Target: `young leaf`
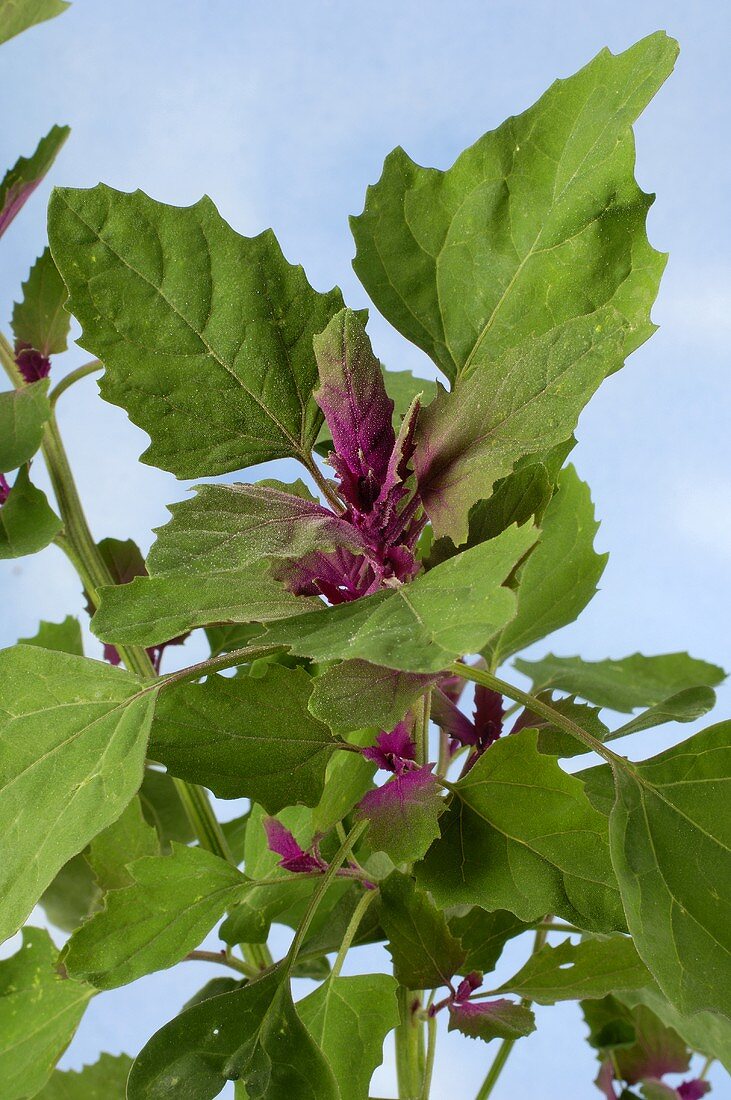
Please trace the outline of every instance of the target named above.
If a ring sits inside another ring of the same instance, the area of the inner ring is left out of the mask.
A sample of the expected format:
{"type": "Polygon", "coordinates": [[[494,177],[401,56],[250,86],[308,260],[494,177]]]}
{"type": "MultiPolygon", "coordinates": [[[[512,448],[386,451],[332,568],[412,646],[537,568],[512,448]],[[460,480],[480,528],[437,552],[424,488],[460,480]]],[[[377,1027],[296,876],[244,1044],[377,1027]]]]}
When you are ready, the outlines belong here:
{"type": "Polygon", "coordinates": [[[313,690],[309,705],[311,712],[336,732],[347,733],[368,727],[390,730],[401,721],[408,710],[439,678],[426,674],[402,672],[355,659],[341,662],[328,668],[313,680],[313,690]]]}
{"type": "Polygon", "coordinates": [[[533,928],[534,924],[521,921],[513,914],[505,910],[489,912],[475,905],[468,912],[450,917],[448,921],[450,930],[461,943],[466,955],[459,973],[467,973],[474,971],[488,973],[494,970],[506,943],[511,939],[533,928]]]}
{"type": "Polygon", "coordinates": [[[618,990],[639,988],[651,980],[649,972],[639,957],[631,939],[625,935],[603,938],[588,938],[577,944],[566,941],[554,947],[546,945],[533,955],[515,976],[504,982],[496,992],[519,994],[522,998],[544,1004],[553,1004],[559,1001],[603,997],[618,990]]]}
{"type": "Polygon", "coordinates": [[[16,469],[31,459],[40,446],[43,435],[44,426],[50,415],[50,405],[47,397],[49,382],[45,379],[15,390],[3,391],[0,395],[0,471],[6,472],[16,469]]]}
{"type": "Polygon", "coordinates": [[[458,656],[479,650],[514,615],[515,601],[513,594],[502,586],[510,572],[533,545],[537,532],[525,528],[510,528],[499,537],[456,556],[407,585],[355,601],[302,615],[267,627],[266,642],[289,645],[294,653],[320,660],[359,658],[400,670],[423,673],[440,671],[458,656]]]}
{"type": "Polygon", "coordinates": [[[328,1063],[297,1014],[291,998],[286,969],[280,967],[237,990],[207,1000],[184,1011],[155,1034],[135,1060],[129,1079],[127,1091],[127,1100],[213,1100],[229,1080],[241,1080],[251,1100],[340,1100],[340,1093],[328,1063]]]}
{"type": "Polygon", "coordinates": [[[496,481],[509,475],[516,462],[527,454],[562,444],[573,432],[580,412],[606,375],[621,366],[626,332],[615,309],[607,308],[585,317],[573,319],[540,336],[528,337],[521,346],[458,379],[451,393],[442,392],[419,420],[414,462],[422,500],[437,537],[447,535],[457,544],[468,538],[470,509],[487,495],[496,481]]]}
{"type": "Polygon", "coordinates": [[[642,342],[653,331],[648,316],[665,259],[650,247],[645,234],[645,215],[650,200],[635,183],[632,124],[672,70],[678,46],[660,32],[616,56],[605,50],[573,77],[555,82],[534,106],[483,137],[446,172],[419,167],[399,148],[387,158],[380,182],[369,188],[363,214],[350,220],[357,247],[354,269],[379,309],[399,331],[426,351],[450,379],[462,371],[475,371],[534,334],[549,332],[563,320],[583,316],[610,302],[626,317],[628,350],[642,342]]]}
{"type": "Polygon", "coordinates": [[[172,966],[198,945],[246,885],[246,878],[227,862],[202,849],[174,845],[170,856],[146,857],[129,866],[133,885],[109,892],[105,901],[105,908],[74,933],[63,951],[63,960],[69,975],[86,980],[98,989],[111,989],[131,982],[146,974],[172,966]]]}
{"type": "Polygon", "coordinates": [[[297,1012],[312,1037],[321,1049],[332,1069],[338,1085],[340,1100],[368,1100],[370,1079],[383,1059],[382,1048],[386,1035],[397,1026],[399,1019],[395,980],[387,975],[374,974],[349,977],[331,977],[296,1005],[297,1012]]]}
{"type": "Polygon", "coordinates": [[[469,1001],[449,1006],[449,1031],[457,1030],[468,1037],[481,1039],[486,1042],[498,1037],[512,1042],[526,1036],[535,1030],[535,1019],[531,1010],[526,1006],[514,1003],[505,999],[501,999],[494,1001],[469,1001]]]}
{"type": "Polygon", "coordinates": [[[222,218],[207,197],[190,207],[178,208],[159,203],[140,192],[125,194],[100,184],[91,190],[56,189],[49,205],[49,238],[54,259],[70,291],[69,308],[84,328],[80,342],[107,366],[100,390],[108,401],[122,406],[152,440],[143,460],[186,478],[220,474],[275,458],[309,457],[322,419],[311,393],[318,377],[312,340],[344,305],[338,289],[321,295],[311,288],[301,267],[289,265],[270,229],[251,239],[238,235],[222,218]]]}
{"type": "Polygon", "coordinates": [[[611,850],[630,929],[639,952],[671,1003],[683,1014],[709,1009],[731,1015],[731,940],[729,936],[728,897],[723,897],[728,879],[728,851],[731,846],[731,819],[728,813],[728,794],[731,759],[731,721],[713,726],[644,763],[613,767],[617,797],[610,819],[611,850]]]}
{"type": "Polygon", "coordinates": [[[56,970],[57,952],[47,932],[41,929],[28,927],[23,930],[23,942],[16,954],[0,961],[0,1072],[3,1100],[22,1100],[37,1093],[45,1083],[74,1033],[94,991],[89,986],[70,980],[63,980],[56,970]]]}
{"type": "Polygon", "coordinates": [[[668,1027],[652,1012],[642,1005],[631,1011],[617,999],[612,996],[603,1001],[589,1001],[582,1003],[582,1010],[590,1030],[589,1042],[600,1050],[610,1051],[617,1075],[630,1084],[634,1084],[646,1078],[663,1076],[668,1073],[682,1073],[688,1070],[690,1059],[690,1052],[681,1038],[673,1029],[668,1027]]]}
{"type": "Polygon", "coordinates": [[[455,974],[462,971],[466,954],[459,940],[452,935],[445,916],[434,904],[426,892],[418,889],[410,876],[394,871],[381,883],[381,924],[388,940],[387,946],[393,960],[394,975],[399,983],[409,988],[435,988],[448,984],[455,974]]]}
{"type": "Polygon", "coordinates": [[[395,775],[382,785],[367,791],[357,807],[356,817],[370,822],[366,840],[374,850],[385,852],[394,863],[413,862],[422,858],[439,834],[438,820],[446,806],[438,781],[432,773],[432,765],[427,765],[395,775]]]}
{"type": "Polygon", "coordinates": [[[314,807],[322,794],[326,766],[337,745],[329,729],[311,715],[307,707],[312,688],[310,678],[302,668],[291,669],[271,663],[262,677],[208,677],[202,684],[175,684],[161,694],[151,732],[151,754],[174,775],[202,784],[222,798],[248,797],[264,806],[271,814],[298,802],[314,807]]]}
{"type": "Polygon", "coordinates": [[[79,620],[72,616],[68,616],[60,623],[41,621],[38,631],[32,638],[20,638],[18,644],[38,646],[43,649],[52,650],[83,656],[83,645],[79,620]]]}
{"type": "Polygon", "coordinates": [[[634,1009],[641,1005],[651,1010],[666,1026],[675,1030],[692,1049],[720,1061],[731,1074],[731,1023],[727,1018],[716,1013],[706,1012],[696,1013],[691,1016],[684,1016],[671,1005],[654,983],[649,983],[642,988],[631,991],[622,990],[617,993],[617,999],[629,1008],[634,1009]]]}
{"type": "Polygon", "coordinates": [[[716,694],[710,687],[700,686],[684,689],[638,715],[622,726],[614,730],[607,740],[646,730],[670,722],[678,722],[683,723],[695,721],[713,709],[716,701],[716,694]]]}
{"type": "Polygon", "coordinates": [[[538,753],[536,730],[526,730],[492,744],[467,775],[454,786],[454,801],[442,818],[442,834],[418,869],[417,877],[441,905],[474,904],[509,910],[525,921],[532,921],[550,911],[590,931],[624,930],[625,920],[610,860],[606,817],[592,807],[579,780],[563,772],[554,758],[538,753]]]}
{"type": "Polygon", "coordinates": [[[128,869],[128,865],[146,856],[159,856],[160,846],[156,831],[144,819],[140,799],[135,796],[117,820],[101,832],[91,841],[86,858],[102,891],[118,890],[133,883],[134,879],[128,869]]]}
{"type": "Polygon", "coordinates": [[[0,681],[4,686],[0,711],[0,742],[4,746],[0,775],[0,834],[4,837],[6,853],[0,866],[0,942],[15,932],[61,867],[100,831],[119,817],[141,783],[154,694],[140,692],[140,685],[133,675],[91,660],[29,646],[19,646],[0,652],[0,681]]]}
{"type": "MultiPolygon", "coordinates": [[[[53,126],[49,132],[39,143],[35,151],[29,158],[20,157],[13,168],[9,169],[0,183],[0,237],[3,234],[43,179],[51,167],[57,155],[70,133],[69,127],[53,126]]],[[[16,6],[14,0],[0,0],[0,44],[13,35],[7,33],[8,19],[8,8],[16,6]]],[[[9,25],[18,27],[12,34],[20,33],[26,24],[22,26],[11,17],[9,25]]],[[[33,0],[22,0],[26,5],[33,0]]],[[[38,4],[44,0],[36,0],[38,4]]]]}
{"type": "Polygon", "coordinates": [[[547,508],[541,526],[541,539],[517,573],[517,614],[488,648],[492,664],[495,668],[514,653],[575,620],[597,591],[597,584],[604,570],[608,555],[596,553],[593,547],[594,536],[598,528],[588,486],[578,478],[573,466],[568,466],[560,475],[558,489],[547,508]]]}
{"type": "Polygon", "coordinates": [[[67,291],[47,247],[31,269],[28,279],[22,286],[23,298],[20,303],[15,303],[12,316],[12,329],[16,340],[31,346],[46,357],[66,350],[71,316],[63,309],[67,296],[67,291]]]}
{"type": "Polygon", "coordinates": [[[537,691],[553,688],[568,692],[598,706],[628,713],[638,707],[647,707],[664,702],[671,695],[687,688],[719,685],[727,675],[720,667],[691,657],[685,653],[673,653],[650,657],[638,653],[622,659],[587,662],[578,657],[557,657],[551,654],[538,661],[516,659],[514,663],[516,669],[532,679],[534,695],[537,691]]]}
{"type": "Polygon", "coordinates": [[[113,1056],[102,1052],[97,1062],[83,1067],[80,1071],[69,1070],[65,1071],[55,1070],[42,1090],[36,1096],[36,1100],[124,1100],[126,1089],[126,1083],[133,1060],[125,1054],[113,1056]]]}
{"type": "Polygon", "coordinates": [[[50,507],[45,494],[31,483],[27,467],[23,466],[18,472],[14,483],[4,503],[0,507],[0,560],[19,557],[38,552],[50,544],[61,529],[62,523],[50,507]]]}
{"type": "Polygon", "coordinates": [[[101,605],[93,621],[93,630],[104,641],[151,645],[168,640],[196,626],[227,621],[238,623],[284,618],[321,605],[318,600],[294,595],[271,576],[272,560],[302,556],[313,550],[329,550],[345,543],[357,548],[355,529],[315,502],[265,485],[200,485],[195,497],[171,506],[172,520],[159,531],[146,563],[150,577],[136,577],[131,584],[103,589],[101,605]]]}
{"type": "MultiPolygon", "coordinates": [[[[327,766],[324,790],[322,796],[313,811],[312,820],[313,832],[323,835],[327,833],[346,817],[353,809],[356,804],[373,785],[374,764],[359,753],[347,751],[334,753],[327,766]]],[[[368,745],[372,740],[372,731],[363,731],[348,738],[351,743],[361,746],[368,745]]]]}

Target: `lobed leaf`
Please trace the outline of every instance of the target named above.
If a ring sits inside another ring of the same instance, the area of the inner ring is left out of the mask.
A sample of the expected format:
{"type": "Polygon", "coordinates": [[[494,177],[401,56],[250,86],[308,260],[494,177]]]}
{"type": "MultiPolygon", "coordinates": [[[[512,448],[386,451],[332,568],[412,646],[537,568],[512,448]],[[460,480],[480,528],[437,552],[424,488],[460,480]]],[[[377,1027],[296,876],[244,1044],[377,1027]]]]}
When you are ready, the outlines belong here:
{"type": "Polygon", "coordinates": [[[83,656],[83,647],[80,623],[78,619],[72,616],[68,616],[60,623],[41,621],[38,631],[32,638],[20,638],[18,644],[31,645],[48,650],[54,650],[80,656],[83,656]]]}
{"type": "Polygon", "coordinates": [[[253,238],[241,237],[221,217],[208,197],[185,209],[157,202],[139,191],[129,195],[100,184],[91,190],[55,189],[49,208],[49,237],[53,257],[69,289],[69,307],[83,327],[80,343],[103,361],[107,370],[100,385],[103,398],[124,408],[132,420],[149,434],[152,442],[142,459],[185,478],[220,474],[276,458],[309,456],[323,418],[311,395],[318,376],[311,340],[344,305],[338,289],[322,295],[311,288],[301,267],[288,264],[270,229],[253,238]]]}
{"type": "Polygon", "coordinates": [[[61,867],[121,814],[141,784],[154,694],[141,692],[138,680],[128,673],[88,659],[29,646],[19,646],[0,652],[0,681],[4,685],[0,711],[0,832],[5,848],[0,868],[0,942],[15,932],[61,867]]]}
{"type": "Polygon", "coordinates": [[[66,287],[54,263],[50,250],[46,248],[31,269],[28,279],[22,286],[23,294],[22,301],[14,304],[12,316],[12,329],[16,340],[28,344],[46,357],[66,350],[71,318],[64,308],[67,297],[66,287]]]}
{"type": "Polygon", "coordinates": [[[380,918],[382,927],[388,941],[387,946],[392,957],[394,975],[400,984],[412,989],[435,988],[448,984],[456,973],[462,972],[466,954],[460,942],[451,932],[445,916],[434,904],[425,891],[417,889],[416,884],[410,876],[394,871],[381,884],[381,899],[380,918]]]}
{"type": "MultiPolygon", "coordinates": [[[[35,151],[29,158],[20,157],[12,168],[8,170],[0,183],[0,237],[4,233],[50,169],[57,155],[70,133],[69,127],[53,126],[49,132],[39,143],[35,151]]],[[[23,30],[28,24],[21,25],[22,19],[18,19],[16,13],[11,14],[8,22],[9,9],[17,0],[0,0],[0,43],[23,30]],[[8,27],[17,26],[18,29],[8,33],[8,27]]],[[[25,5],[33,2],[33,0],[18,0],[25,5]]],[[[44,0],[36,0],[36,4],[42,4],[44,0]]],[[[46,4],[53,3],[53,0],[45,0],[46,4]]]]}
{"type": "Polygon", "coordinates": [[[543,1004],[553,1004],[559,1001],[604,997],[618,990],[640,988],[652,979],[630,938],[623,935],[611,937],[587,938],[576,944],[566,940],[554,947],[546,945],[530,957],[518,973],[502,984],[496,993],[512,992],[525,999],[543,1004]]]}
{"type": "Polygon", "coordinates": [[[96,1063],[84,1066],[81,1070],[55,1070],[42,1090],[36,1095],[36,1100],[124,1100],[126,1091],[126,1082],[133,1060],[125,1054],[113,1056],[103,1052],[96,1063]]]}

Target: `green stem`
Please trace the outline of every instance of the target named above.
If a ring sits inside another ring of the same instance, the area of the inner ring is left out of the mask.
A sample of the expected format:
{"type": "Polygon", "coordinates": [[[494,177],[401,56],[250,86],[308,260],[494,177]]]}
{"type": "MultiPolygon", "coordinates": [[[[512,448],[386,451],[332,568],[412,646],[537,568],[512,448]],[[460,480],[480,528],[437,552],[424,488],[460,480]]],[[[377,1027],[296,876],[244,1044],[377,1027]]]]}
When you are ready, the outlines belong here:
{"type": "Polygon", "coordinates": [[[56,403],[61,395],[74,384],[86,377],[103,369],[103,365],[99,360],[95,359],[77,368],[64,377],[49,394],[49,399],[52,409],[55,408],[56,403]]]}
{"type": "Polygon", "coordinates": [[[367,821],[362,821],[355,825],[339,848],[332,860],[318,887],[313,893],[301,922],[298,927],[287,955],[287,961],[290,968],[294,965],[295,961],[319,906],[342,864],[346,861],[351,850],[369,826],[367,821]]]}
{"type": "Polygon", "coordinates": [[[325,478],[311,455],[303,454],[301,460],[330,506],[338,515],[342,514],[344,510],[343,504],[326,478],[325,478]]]}
{"type": "Polygon", "coordinates": [[[195,664],[159,677],[156,687],[161,690],[170,685],[176,683],[193,681],[209,674],[252,662],[262,657],[285,651],[286,647],[277,645],[254,645],[236,649],[202,661],[195,664]]]}
{"type": "Polygon", "coordinates": [[[377,896],[377,890],[367,890],[363,894],[358,903],[347,927],[331,972],[331,979],[339,976],[348,951],[351,946],[361,922],[369,906],[377,896]]]}
{"type": "Polygon", "coordinates": [[[705,1060],[699,1075],[699,1080],[706,1080],[711,1067],[715,1060],[715,1056],[708,1056],[705,1060]]]}
{"type": "Polygon", "coordinates": [[[437,1021],[436,1016],[431,1016],[427,1022],[427,1039],[426,1060],[420,1100],[429,1100],[435,1060],[437,1035],[437,1021]]]}
{"type": "Polygon", "coordinates": [[[455,662],[448,671],[463,678],[485,686],[523,704],[533,713],[541,716],[579,740],[591,750],[595,752],[612,765],[625,766],[625,761],[612,752],[599,740],[550,705],[486,671],[455,662]]]}
{"type": "Polygon", "coordinates": [[[227,967],[250,978],[258,976],[258,968],[252,967],[246,963],[239,960],[223,951],[194,950],[190,952],[185,956],[184,961],[202,961],[216,964],[227,967]]]}
{"type": "Polygon", "coordinates": [[[419,998],[419,992],[410,990],[404,986],[399,986],[397,994],[400,1014],[400,1021],[395,1030],[395,1043],[398,1090],[400,1100],[419,1100],[424,1073],[424,1050],[422,1022],[413,1009],[419,998]]]}
{"type": "MultiPolygon", "coordinates": [[[[517,1040],[510,1040],[504,1039],[501,1044],[480,1090],[476,1096],[476,1100],[488,1100],[499,1078],[513,1048],[517,1040]]],[[[551,927],[553,920],[553,916],[549,915],[539,924],[536,930],[531,954],[534,955],[545,945],[547,934],[551,927]]],[[[529,1009],[532,1003],[529,999],[521,999],[521,1004],[529,1009]]]]}

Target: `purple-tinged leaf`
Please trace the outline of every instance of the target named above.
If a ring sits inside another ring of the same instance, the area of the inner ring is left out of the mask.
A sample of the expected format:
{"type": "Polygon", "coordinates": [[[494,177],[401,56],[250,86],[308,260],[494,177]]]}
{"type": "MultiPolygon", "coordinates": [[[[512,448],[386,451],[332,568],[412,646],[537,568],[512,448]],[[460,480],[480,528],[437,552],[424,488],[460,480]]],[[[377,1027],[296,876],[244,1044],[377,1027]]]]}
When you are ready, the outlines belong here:
{"type": "Polygon", "coordinates": [[[321,387],[313,394],[326,419],[332,436],[335,452],[329,459],[338,476],[344,499],[358,512],[370,512],[386,477],[395,440],[392,423],[393,403],[386,394],[381,365],[373,353],[369,339],[358,316],[347,308],[334,316],[325,330],[313,340],[321,387]]]}
{"type": "Polygon", "coordinates": [[[29,158],[20,157],[14,166],[8,171],[0,184],[0,237],[4,233],[34,191],[41,182],[54,162],[56,156],[70,133],[69,127],[53,126],[47,135],[40,142],[34,153],[29,158]]]}
{"type": "Polygon", "coordinates": [[[495,1038],[514,1040],[526,1036],[535,1030],[535,1018],[530,1009],[505,999],[491,1001],[471,1001],[455,1002],[449,1006],[449,1031],[457,1030],[468,1037],[481,1039],[487,1042],[495,1038]]]}
{"type": "Polygon", "coordinates": [[[477,745],[477,732],[473,723],[444,692],[441,686],[432,693],[431,708],[431,719],[446,732],[452,740],[462,745],[477,745]]]}
{"type": "Polygon", "coordinates": [[[400,722],[391,732],[382,731],[378,736],[376,745],[367,747],[362,750],[363,756],[376,764],[381,769],[400,775],[407,771],[416,769],[415,761],[416,751],[407,722],[400,722]]]}
{"type": "Polygon", "coordinates": [[[368,820],[370,825],[367,839],[373,848],[384,852],[396,863],[415,861],[423,856],[431,844],[439,835],[438,818],[445,807],[438,781],[432,773],[433,765],[428,764],[422,767],[405,771],[382,786],[366,793],[357,809],[357,817],[368,820]]]}
{"type": "Polygon", "coordinates": [[[711,1090],[710,1084],[706,1081],[699,1079],[692,1079],[681,1083],[678,1087],[677,1092],[680,1100],[699,1100],[711,1090]]]}
{"type": "Polygon", "coordinates": [[[293,872],[304,872],[323,871],[327,869],[327,864],[317,855],[306,853],[301,847],[291,832],[276,818],[268,817],[263,820],[269,849],[281,857],[279,865],[284,869],[293,872]]]}

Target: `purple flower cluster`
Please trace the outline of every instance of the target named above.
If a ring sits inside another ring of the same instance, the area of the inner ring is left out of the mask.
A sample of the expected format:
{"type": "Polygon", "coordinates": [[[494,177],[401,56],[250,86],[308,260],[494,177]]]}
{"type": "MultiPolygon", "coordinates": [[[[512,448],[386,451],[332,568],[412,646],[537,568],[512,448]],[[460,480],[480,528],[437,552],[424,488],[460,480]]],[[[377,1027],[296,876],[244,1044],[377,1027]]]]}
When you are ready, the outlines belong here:
{"type": "Polygon", "coordinates": [[[503,731],[504,706],[502,696],[493,690],[478,684],[475,689],[473,715],[472,720],[460,710],[457,704],[466,681],[458,676],[444,679],[434,692],[432,698],[432,718],[450,736],[450,749],[453,755],[460,747],[467,747],[471,749],[464,771],[468,771],[483,752],[500,737],[503,731]]]}
{"type": "Polygon", "coordinates": [[[397,436],[392,425],[394,405],[386,393],[382,371],[358,318],[347,310],[337,316],[315,344],[321,385],[315,395],[331,433],[334,449],[326,460],[336,473],[338,494],[344,508],[337,517],[343,530],[342,546],[332,552],[313,552],[280,568],[277,574],[296,595],[323,595],[332,605],[368,596],[387,584],[409,581],[419,568],[413,548],[426,522],[411,467],[419,402],[417,397],[406,415],[397,436]]]}
{"type": "MultiPolygon", "coordinates": [[[[640,1082],[644,1085],[654,1086],[653,1094],[666,1096],[668,1100],[701,1100],[712,1089],[709,1083],[699,1078],[688,1079],[675,1088],[661,1079],[666,1073],[675,1071],[675,1067],[664,1068],[661,1058],[659,1064],[655,1058],[655,1064],[650,1064],[653,1060],[649,1053],[647,1066],[639,1066],[629,1084],[640,1082]]],[[[612,1061],[608,1059],[603,1062],[598,1076],[595,1082],[598,1089],[603,1093],[607,1100],[618,1100],[618,1095],[623,1098],[632,1098],[635,1094],[623,1089],[619,1095],[615,1089],[616,1077],[612,1061]]]]}
{"type": "Polygon", "coordinates": [[[438,793],[437,781],[433,774],[433,764],[419,765],[416,760],[416,750],[406,722],[402,721],[390,732],[382,731],[377,738],[376,745],[362,749],[362,756],[376,763],[379,769],[392,773],[393,778],[383,785],[366,792],[359,804],[359,811],[366,817],[378,816],[395,804],[404,809],[410,803],[415,804],[438,793]]]}
{"type": "Polygon", "coordinates": [[[0,472],[0,506],[4,505],[10,495],[11,487],[4,475],[0,472]]]}
{"type": "MultiPolygon", "coordinates": [[[[279,866],[285,870],[295,873],[326,873],[330,864],[320,855],[318,838],[314,838],[307,851],[302,848],[292,833],[277,818],[267,817],[264,822],[268,846],[271,851],[280,856],[279,866]]],[[[354,862],[349,861],[347,865],[338,869],[336,876],[358,879],[366,889],[375,889],[374,884],[367,880],[354,862]]]]}
{"type": "Polygon", "coordinates": [[[28,384],[41,380],[49,375],[51,367],[51,359],[25,341],[16,341],[15,348],[15,362],[24,380],[28,384]]]}

